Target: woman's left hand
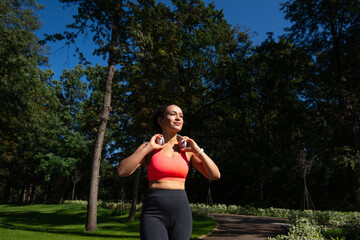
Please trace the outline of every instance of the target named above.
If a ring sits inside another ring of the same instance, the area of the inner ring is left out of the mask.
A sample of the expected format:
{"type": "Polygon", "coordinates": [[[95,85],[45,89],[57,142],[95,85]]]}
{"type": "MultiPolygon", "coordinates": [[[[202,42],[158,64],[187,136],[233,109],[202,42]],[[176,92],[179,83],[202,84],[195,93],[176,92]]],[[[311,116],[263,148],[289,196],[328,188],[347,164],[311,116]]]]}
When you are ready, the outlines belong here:
{"type": "Polygon", "coordinates": [[[189,152],[193,152],[193,153],[190,159],[192,166],[200,172],[207,178],[211,180],[218,180],[220,177],[220,172],[218,168],[211,158],[205,153],[204,154],[204,150],[200,148],[194,140],[188,137],[185,136],[180,138],[180,140],[184,139],[186,142],[186,147],[182,147],[180,143],[180,148],[182,151],[189,152]]]}
{"type": "Polygon", "coordinates": [[[194,140],[186,136],[182,136],[181,139],[185,140],[186,144],[186,147],[182,147],[184,146],[180,145],[181,150],[187,152],[192,152],[196,153],[200,151],[200,147],[198,146],[194,140]]]}

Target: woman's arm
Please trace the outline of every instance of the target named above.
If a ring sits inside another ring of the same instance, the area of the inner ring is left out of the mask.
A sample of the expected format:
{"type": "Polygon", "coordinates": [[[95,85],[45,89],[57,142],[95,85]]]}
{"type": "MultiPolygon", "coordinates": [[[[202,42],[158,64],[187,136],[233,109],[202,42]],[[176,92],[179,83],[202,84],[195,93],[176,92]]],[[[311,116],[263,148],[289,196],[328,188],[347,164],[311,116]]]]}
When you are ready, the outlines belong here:
{"type": "Polygon", "coordinates": [[[120,177],[125,177],[131,175],[143,162],[146,155],[156,149],[162,148],[163,146],[156,144],[155,139],[162,135],[158,134],[153,136],[149,142],[144,143],[138,147],[136,151],[131,155],[120,162],[117,172],[120,177]]]}
{"type": "Polygon", "coordinates": [[[125,177],[130,175],[142,164],[145,157],[150,151],[148,144],[149,143],[143,143],[143,144],[139,146],[137,150],[131,155],[127,158],[126,158],[121,161],[117,170],[118,175],[121,177],[125,177]]]}
{"type": "Polygon", "coordinates": [[[193,152],[192,153],[190,159],[191,162],[194,168],[198,170],[203,175],[207,178],[211,180],[216,180],[220,179],[221,175],[219,170],[217,166],[214,162],[204,151],[200,151],[201,149],[195,142],[195,141],[189,138],[185,137],[187,143],[187,147],[182,150],[193,152]]]}
{"type": "MultiPolygon", "coordinates": [[[[211,180],[216,180],[220,179],[221,175],[219,170],[217,166],[213,161],[205,152],[201,152],[197,157],[196,154],[193,154],[190,160],[194,168],[198,170],[201,173],[207,178],[211,180]]],[[[200,152],[200,147],[199,150],[200,152]]]]}

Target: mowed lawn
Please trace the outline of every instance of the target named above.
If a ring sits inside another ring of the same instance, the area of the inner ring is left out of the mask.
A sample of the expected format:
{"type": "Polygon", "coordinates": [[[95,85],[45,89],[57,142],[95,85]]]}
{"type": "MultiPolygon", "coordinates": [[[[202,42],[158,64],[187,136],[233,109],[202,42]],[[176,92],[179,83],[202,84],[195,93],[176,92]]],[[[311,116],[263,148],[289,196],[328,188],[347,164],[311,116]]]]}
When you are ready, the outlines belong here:
{"type": "MultiPolygon", "coordinates": [[[[90,239],[94,240],[105,239],[109,240],[116,239],[128,239],[130,240],[139,239],[139,216],[139,211],[136,216],[136,221],[133,223],[127,223],[127,214],[119,215],[113,210],[98,208],[98,230],[89,233],[85,231],[86,213],[86,208],[81,206],[64,205],[48,205],[39,204],[35,205],[0,205],[0,240],[77,240],[90,239]]],[[[207,217],[194,217],[192,240],[202,236],[214,229],[217,223],[212,219],[207,217]]]]}

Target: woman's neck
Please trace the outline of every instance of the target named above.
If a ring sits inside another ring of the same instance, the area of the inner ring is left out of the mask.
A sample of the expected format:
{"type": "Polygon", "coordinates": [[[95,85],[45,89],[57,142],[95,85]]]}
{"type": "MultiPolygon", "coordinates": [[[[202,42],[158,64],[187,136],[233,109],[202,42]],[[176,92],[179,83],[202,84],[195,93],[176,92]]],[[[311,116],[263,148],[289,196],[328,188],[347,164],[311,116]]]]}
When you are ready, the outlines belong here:
{"type": "Polygon", "coordinates": [[[165,141],[165,142],[174,143],[174,144],[178,142],[177,139],[177,134],[175,133],[163,133],[163,134],[165,141]]]}

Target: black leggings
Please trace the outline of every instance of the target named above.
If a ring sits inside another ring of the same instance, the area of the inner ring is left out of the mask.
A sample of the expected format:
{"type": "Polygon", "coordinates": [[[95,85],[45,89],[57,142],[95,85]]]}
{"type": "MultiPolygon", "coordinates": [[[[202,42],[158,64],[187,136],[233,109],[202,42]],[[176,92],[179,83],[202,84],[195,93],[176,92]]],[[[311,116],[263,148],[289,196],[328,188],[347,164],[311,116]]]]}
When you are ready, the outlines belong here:
{"type": "Polygon", "coordinates": [[[144,203],[141,214],[140,227],[140,235],[142,240],[189,240],[192,232],[192,214],[185,190],[174,190],[150,189],[144,203]]]}

